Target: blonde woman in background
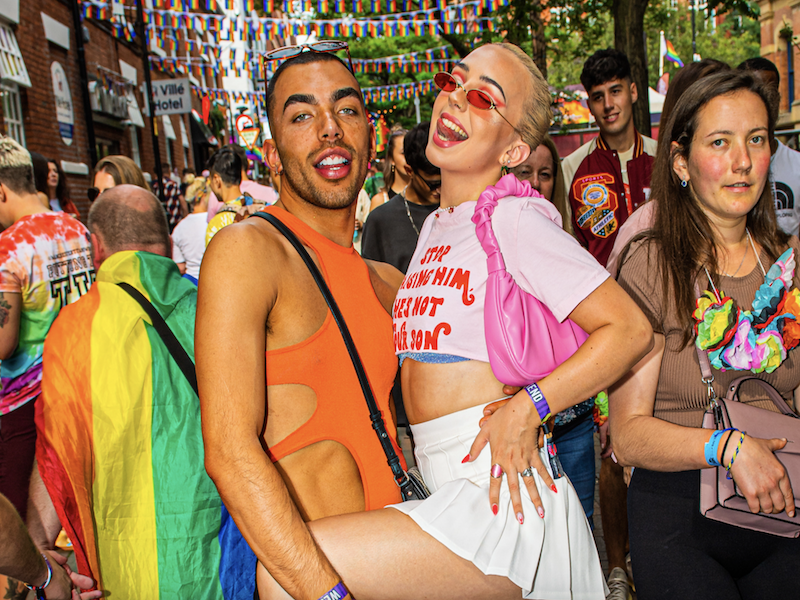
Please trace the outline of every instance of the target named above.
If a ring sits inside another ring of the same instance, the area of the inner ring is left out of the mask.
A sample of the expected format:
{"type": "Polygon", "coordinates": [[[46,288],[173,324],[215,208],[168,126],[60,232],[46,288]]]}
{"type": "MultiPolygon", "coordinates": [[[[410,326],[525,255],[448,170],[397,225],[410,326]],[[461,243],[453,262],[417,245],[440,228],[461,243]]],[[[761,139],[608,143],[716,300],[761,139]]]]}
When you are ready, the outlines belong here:
{"type": "Polygon", "coordinates": [[[562,226],[571,236],[573,232],[571,220],[571,212],[569,207],[560,156],[554,142],[550,136],[546,135],[539,146],[530,155],[528,159],[510,171],[522,181],[529,181],[532,187],[538,191],[556,207],[562,217],[562,226]]]}
{"type": "Polygon", "coordinates": [[[188,187],[185,194],[187,203],[192,207],[192,212],[178,223],[172,233],[173,247],[173,253],[172,257],[184,277],[196,284],[199,276],[200,267],[205,250],[205,237],[207,226],[206,222],[210,189],[205,177],[195,177],[193,181],[188,187]]]}
{"type": "Polygon", "coordinates": [[[93,185],[86,192],[91,203],[104,191],[121,184],[132,184],[150,191],[142,171],[131,158],[120,155],[109,155],[100,160],[95,167],[92,179],[93,185]]]}

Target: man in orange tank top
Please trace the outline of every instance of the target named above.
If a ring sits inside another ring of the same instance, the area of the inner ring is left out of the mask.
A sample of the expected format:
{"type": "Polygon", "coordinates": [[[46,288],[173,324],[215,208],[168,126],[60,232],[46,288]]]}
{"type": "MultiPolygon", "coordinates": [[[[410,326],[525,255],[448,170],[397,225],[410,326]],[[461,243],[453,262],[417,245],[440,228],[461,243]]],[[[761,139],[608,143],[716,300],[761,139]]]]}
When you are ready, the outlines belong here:
{"type": "MultiPolygon", "coordinates": [[[[196,352],[207,469],[245,538],[263,565],[293,598],[335,597],[339,577],[310,534],[304,522],[328,516],[378,508],[401,500],[374,431],[350,360],[325,303],[303,261],[287,240],[264,219],[255,218],[224,228],[213,239],[204,257],[197,309],[196,352]],[[229,310],[244,299],[247,310],[229,310]]],[[[348,68],[335,56],[310,49],[282,64],[268,84],[268,113],[273,138],[264,147],[270,169],[281,176],[281,196],[277,206],[267,209],[296,233],[320,267],[347,321],[390,432],[396,431],[390,413],[390,392],[397,366],[392,343],[391,306],[403,275],[392,266],[363,260],[352,249],[357,195],[363,184],[374,147],[374,131],[369,123],[358,84],[348,68]]]]}

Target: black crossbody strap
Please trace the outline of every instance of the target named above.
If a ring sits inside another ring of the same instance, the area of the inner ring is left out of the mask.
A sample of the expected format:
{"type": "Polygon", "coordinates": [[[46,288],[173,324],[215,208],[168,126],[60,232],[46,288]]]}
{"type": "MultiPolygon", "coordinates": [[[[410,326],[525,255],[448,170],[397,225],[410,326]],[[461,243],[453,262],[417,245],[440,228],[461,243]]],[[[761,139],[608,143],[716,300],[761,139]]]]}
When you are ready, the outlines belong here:
{"type": "Polygon", "coordinates": [[[199,398],[195,364],[160,314],[141,292],[126,282],[120,282],[116,284],[124,290],[135,300],[139,303],[150,318],[153,326],[161,338],[170,354],[194,391],[199,398]]]}
{"type": "Polygon", "coordinates": [[[376,432],[396,482],[404,494],[406,486],[410,486],[410,482],[393,447],[380,411],[375,400],[371,387],[358,352],[342,314],[320,271],[296,235],[281,221],[272,214],[257,211],[254,215],[263,218],[273,225],[294,247],[305,263],[312,275],[324,298],[340,331],[354,367],[364,396],[367,403],[373,428],[376,432]]]}

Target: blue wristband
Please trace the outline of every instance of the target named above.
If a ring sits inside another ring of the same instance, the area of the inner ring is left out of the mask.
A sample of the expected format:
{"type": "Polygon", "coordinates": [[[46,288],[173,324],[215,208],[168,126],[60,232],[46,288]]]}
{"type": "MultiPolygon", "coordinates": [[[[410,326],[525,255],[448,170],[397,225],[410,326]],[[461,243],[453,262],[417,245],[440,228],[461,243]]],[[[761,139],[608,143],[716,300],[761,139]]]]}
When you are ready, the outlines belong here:
{"type": "Polygon", "coordinates": [[[544,396],[539,387],[536,383],[532,383],[524,388],[534,404],[540,417],[541,422],[545,422],[551,415],[551,410],[544,396]]]}
{"type": "Polygon", "coordinates": [[[340,600],[348,596],[349,592],[344,585],[343,582],[339,582],[336,586],[321,596],[318,600],[340,600]]]}
{"type": "Polygon", "coordinates": [[[704,446],[704,453],[706,462],[709,466],[718,467],[722,465],[717,458],[719,444],[722,436],[726,432],[733,431],[732,427],[727,429],[719,430],[714,431],[709,441],[704,446]]]}

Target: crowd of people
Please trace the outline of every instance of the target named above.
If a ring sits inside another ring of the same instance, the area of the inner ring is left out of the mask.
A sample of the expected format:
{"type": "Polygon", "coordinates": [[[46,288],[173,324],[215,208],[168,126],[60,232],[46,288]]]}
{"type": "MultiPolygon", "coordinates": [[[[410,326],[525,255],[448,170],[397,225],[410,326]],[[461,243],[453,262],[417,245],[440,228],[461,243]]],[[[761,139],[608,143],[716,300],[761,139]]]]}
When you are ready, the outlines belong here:
{"type": "MultiPolygon", "coordinates": [[[[429,122],[391,131],[381,165],[376,165],[375,138],[355,76],[333,52],[344,46],[321,43],[302,47],[276,69],[266,89],[271,138],[263,146],[271,185],[251,181],[248,155],[235,143],[214,153],[202,174],[148,184],[142,171],[126,156],[107,156],[94,167],[88,216],[70,202],[58,164],[0,137],[0,573],[7,576],[6,597],[88,598],[116,595],[122,598],[503,598],[628,600],[634,579],[638,599],[757,599],[795,597],[800,591],[793,569],[800,541],[711,520],[698,510],[702,469],[726,469],[752,513],[796,515],[791,482],[778,456],[787,439],[760,439],[733,428],[717,433],[700,427],[711,396],[745,373],[769,382],[792,408],[800,379],[796,253],[800,211],[793,202],[800,156],[775,139],[780,74],[770,61],[754,58],[735,67],[709,59],[681,68],[667,93],[657,142],[636,131],[632,113],[639,94],[624,53],[599,50],[584,63],[581,80],[600,134],[563,159],[548,132],[552,116],[549,86],[529,56],[510,43],[481,45],[434,80],[439,90],[429,122]],[[609,572],[604,573],[593,538],[596,432],[601,446],[599,498],[609,572]],[[77,573],[55,549],[60,534],[74,547],[77,573]],[[427,490],[411,494],[405,470],[414,464],[427,490]],[[702,350],[713,368],[712,380],[701,374],[702,350]]],[[[766,411],[775,409],[754,392],[742,393],[741,400],[766,411]]]]}

